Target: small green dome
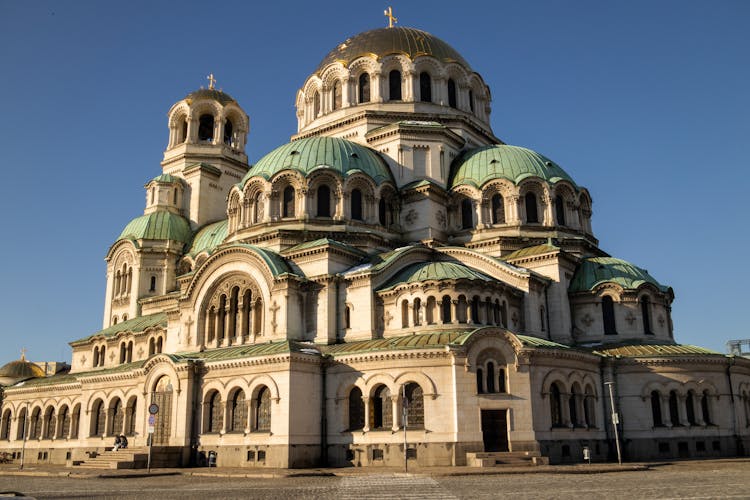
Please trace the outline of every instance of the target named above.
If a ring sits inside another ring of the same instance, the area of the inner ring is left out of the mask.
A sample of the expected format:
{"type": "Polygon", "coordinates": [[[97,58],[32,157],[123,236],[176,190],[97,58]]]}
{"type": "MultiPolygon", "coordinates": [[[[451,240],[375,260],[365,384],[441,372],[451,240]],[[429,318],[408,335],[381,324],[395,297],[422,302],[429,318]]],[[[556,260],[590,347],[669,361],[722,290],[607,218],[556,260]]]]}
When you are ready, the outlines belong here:
{"type": "Polygon", "coordinates": [[[212,99],[217,101],[223,105],[225,105],[229,103],[236,102],[232,97],[220,90],[214,89],[199,89],[187,95],[185,99],[189,99],[193,100],[198,99],[212,99]]]}
{"type": "Polygon", "coordinates": [[[187,243],[191,240],[192,234],[188,221],[183,217],[168,211],[160,210],[134,219],[127,225],[118,238],[118,241],[124,239],[172,240],[187,243]]]}
{"type": "Polygon", "coordinates": [[[646,283],[650,283],[665,293],[669,291],[670,287],[662,285],[645,270],[623,260],[611,257],[591,257],[583,260],[577,269],[569,286],[569,292],[589,291],[603,283],[615,283],[626,289],[633,290],[646,283]]]}
{"type": "Polygon", "coordinates": [[[491,145],[471,150],[461,156],[454,162],[453,173],[450,184],[451,188],[461,185],[470,185],[480,189],[486,182],[499,178],[503,178],[517,184],[527,177],[538,177],[553,184],[561,180],[566,180],[576,186],[571,177],[558,165],[546,157],[534,151],[522,147],[507,145],[491,145]]]}
{"type": "Polygon", "coordinates": [[[187,254],[191,256],[195,256],[204,251],[211,252],[224,241],[228,233],[228,221],[226,219],[207,225],[197,231],[188,251],[187,254]]]}
{"type": "Polygon", "coordinates": [[[377,152],[365,146],[339,138],[329,137],[312,137],[294,141],[279,147],[269,153],[262,158],[250,169],[241,182],[242,187],[252,177],[260,176],[268,180],[278,173],[285,170],[297,170],[305,176],[320,168],[332,169],[345,178],[359,172],[364,173],[374,180],[377,185],[393,179],[389,168],[377,152]]]}
{"type": "Polygon", "coordinates": [[[422,262],[407,266],[390,279],[379,291],[388,290],[402,284],[431,281],[456,280],[462,279],[474,281],[494,281],[490,277],[458,262],[422,262]]]}
{"type": "Polygon", "coordinates": [[[152,182],[172,184],[173,183],[182,183],[181,179],[170,174],[162,174],[152,179],[149,183],[152,182]]]}

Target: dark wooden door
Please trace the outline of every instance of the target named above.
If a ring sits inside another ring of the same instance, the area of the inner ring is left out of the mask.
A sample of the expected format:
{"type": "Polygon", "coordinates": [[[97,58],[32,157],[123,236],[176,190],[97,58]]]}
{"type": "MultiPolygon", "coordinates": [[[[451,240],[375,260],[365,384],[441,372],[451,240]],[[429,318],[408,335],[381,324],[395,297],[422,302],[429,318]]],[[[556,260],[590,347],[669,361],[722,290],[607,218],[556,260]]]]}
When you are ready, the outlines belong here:
{"type": "Polygon", "coordinates": [[[485,452],[504,452],[509,451],[508,441],[507,418],[507,410],[481,410],[481,424],[483,436],[484,448],[485,452]]]}
{"type": "Polygon", "coordinates": [[[168,445],[171,432],[171,425],[172,409],[173,389],[168,377],[162,377],[151,395],[151,402],[157,404],[159,408],[155,418],[153,441],[153,445],[168,445]]]}

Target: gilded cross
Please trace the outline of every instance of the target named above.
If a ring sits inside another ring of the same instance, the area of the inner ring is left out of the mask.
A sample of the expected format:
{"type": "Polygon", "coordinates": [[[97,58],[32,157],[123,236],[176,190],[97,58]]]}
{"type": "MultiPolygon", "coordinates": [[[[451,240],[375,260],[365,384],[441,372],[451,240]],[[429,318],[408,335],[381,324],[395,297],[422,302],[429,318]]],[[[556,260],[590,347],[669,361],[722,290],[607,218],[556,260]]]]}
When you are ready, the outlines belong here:
{"type": "Polygon", "coordinates": [[[209,89],[214,89],[215,87],[216,80],[212,72],[207,78],[209,81],[209,89]]]}
{"type": "Polygon", "coordinates": [[[27,349],[26,348],[22,348],[21,351],[21,360],[24,361],[25,361],[25,354],[27,351],[27,349]]]}
{"type": "Polygon", "coordinates": [[[393,15],[392,8],[390,5],[387,10],[384,11],[384,16],[388,17],[389,21],[389,28],[392,28],[395,23],[397,23],[397,18],[393,15]]]}

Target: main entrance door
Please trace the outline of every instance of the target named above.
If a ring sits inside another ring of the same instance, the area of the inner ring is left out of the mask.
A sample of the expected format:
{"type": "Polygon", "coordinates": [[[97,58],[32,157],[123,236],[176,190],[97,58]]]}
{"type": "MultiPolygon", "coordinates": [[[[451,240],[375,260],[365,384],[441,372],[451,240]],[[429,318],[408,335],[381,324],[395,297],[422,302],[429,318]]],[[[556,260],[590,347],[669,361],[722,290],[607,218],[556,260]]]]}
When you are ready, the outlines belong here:
{"type": "Polygon", "coordinates": [[[151,402],[156,404],[159,408],[155,420],[153,439],[153,445],[167,445],[169,441],[169,437],[171,433],[171,423],[173,390],[171,382],[168,377],[164,376],[157,382],[154,392],[151,395],[151,402]]]}
{"type": "Polygon", "coordinates": [[[505,452],[509,451],[508,441],[507,418],[507,410],[481,410],[481,426],[483,435],[484,449],[485,452],[505,452]]]}

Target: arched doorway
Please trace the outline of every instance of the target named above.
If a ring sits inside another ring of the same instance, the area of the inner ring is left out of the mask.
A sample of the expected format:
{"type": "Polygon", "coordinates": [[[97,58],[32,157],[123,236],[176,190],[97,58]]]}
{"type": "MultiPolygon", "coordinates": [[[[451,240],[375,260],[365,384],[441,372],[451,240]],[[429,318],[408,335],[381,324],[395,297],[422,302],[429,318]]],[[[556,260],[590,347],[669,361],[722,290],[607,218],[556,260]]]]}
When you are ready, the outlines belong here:
{"type": "Polygon", "coordinates": [[[169,437],[171,433],[171,422],[173,395],[173,387],[168,376],[162,376],[157,382],[151,395],[151,403],[158,405],[158,412],[155,416],[154,428],[154,432],[152,440],[152,445],[167,445],[169,441],[169,437]]]}

